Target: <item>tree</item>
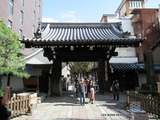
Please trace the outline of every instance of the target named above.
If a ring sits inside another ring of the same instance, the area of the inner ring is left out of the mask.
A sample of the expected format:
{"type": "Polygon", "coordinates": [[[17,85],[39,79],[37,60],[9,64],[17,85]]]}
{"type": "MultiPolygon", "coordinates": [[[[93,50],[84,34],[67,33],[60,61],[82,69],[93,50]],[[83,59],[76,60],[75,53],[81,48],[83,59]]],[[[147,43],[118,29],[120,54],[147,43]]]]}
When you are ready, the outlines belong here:
{"type": "Polygon", "coordinates": [[[23,46],[19,40],[18,36],[0,20],[0,74],[3,75],[7,75],[8,77],[8,81],[7,83],[9,87],[10,83],[10,75],[14,75],[20,77],[26,77],[29,75],[24,71],[25,65],[25,64],[23,56],[21,53],[22,48],[23,46]]]}
{"type": "Polygon", "coordinates": [[[86,77],[88,73],[93,67],[93,63],[91,62],[70,62],[69,65],[71,74],[78,74],[76,75],[80,74],[84,76],[85,75],[86,77]]]}

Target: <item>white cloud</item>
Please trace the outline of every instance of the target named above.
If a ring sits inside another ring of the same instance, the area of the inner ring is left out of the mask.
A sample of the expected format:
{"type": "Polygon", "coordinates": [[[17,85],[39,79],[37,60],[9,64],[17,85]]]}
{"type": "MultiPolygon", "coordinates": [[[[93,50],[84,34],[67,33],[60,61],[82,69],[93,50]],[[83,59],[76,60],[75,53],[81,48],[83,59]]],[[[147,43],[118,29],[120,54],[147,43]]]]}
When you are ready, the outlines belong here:
{"type": "Polygon", "coordinates": [[[61,17],[63,23],[64,22],[81,22],[79,18],[78,19],[78,15],[76,11],[65,11],[67,12],[63,13],[61,17]]]}
{"type": "Polygon", "coordinates": [[[59,20],[53,18],[47,17],[43,17],[42,20],[42,22],[59,22],[59,20]]]}

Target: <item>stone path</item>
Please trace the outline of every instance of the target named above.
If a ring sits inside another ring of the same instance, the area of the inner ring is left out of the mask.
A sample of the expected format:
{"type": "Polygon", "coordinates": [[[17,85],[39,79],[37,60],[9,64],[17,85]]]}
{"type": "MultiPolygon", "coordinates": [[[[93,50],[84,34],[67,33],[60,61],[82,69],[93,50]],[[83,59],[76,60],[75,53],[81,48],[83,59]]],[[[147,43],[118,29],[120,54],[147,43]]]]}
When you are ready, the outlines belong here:
{"type": "Polygon", "coordinates": [[[97,95],[96,97],[96,101],[93,105],[89,103],[83,106],[79,105],[79,101],[76,99],[71,95],[61,97],[47,98],[46,101],[34,107],[32,111],[32,115],[28,116],[23,116],[12,119],[13,120],[129,120],[129,113],[122,109],[123,108],[123,104],[122,102],[124,98],[125,97],[121,97],[120,101],[114,101],[112,100],[112,96],[109,94],[105,95],[97,95]]]}

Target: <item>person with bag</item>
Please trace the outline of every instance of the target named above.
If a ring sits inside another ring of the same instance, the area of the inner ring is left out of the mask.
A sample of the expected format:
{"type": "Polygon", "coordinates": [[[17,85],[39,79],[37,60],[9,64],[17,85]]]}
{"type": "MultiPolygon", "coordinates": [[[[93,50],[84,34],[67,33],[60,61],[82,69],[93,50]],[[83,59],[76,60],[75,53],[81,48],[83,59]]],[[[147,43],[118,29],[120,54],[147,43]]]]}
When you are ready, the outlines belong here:
{"type": "Polygon", "coordinates": [[[90,84],[90,101],[92,105],[95,101],[95,90],[93,85],[93,81],[91,81],[90,84]]]}
{"type": "Polygon", "coordinates": [[[116,81],[113,81],[112,87],[112,91],[114,100],[119,100],[119,85],[118,80],[114,80],[116,81]]]}
{"type": "Polygon", "coordinates": [[[84,81],[82,80],[80,80],[79,85],[78,89],[79,87],[79,94],[80,100],[80,104],[83,105],[85,104],[85,88],[84,81]]]}

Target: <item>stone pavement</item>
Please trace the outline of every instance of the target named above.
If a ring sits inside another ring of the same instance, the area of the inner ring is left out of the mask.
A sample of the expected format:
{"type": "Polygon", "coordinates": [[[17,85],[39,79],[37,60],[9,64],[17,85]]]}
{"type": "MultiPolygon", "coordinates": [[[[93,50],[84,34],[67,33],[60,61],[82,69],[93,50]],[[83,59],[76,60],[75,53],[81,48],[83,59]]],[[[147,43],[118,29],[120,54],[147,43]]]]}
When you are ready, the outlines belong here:
{"type": "Polygon", "coordinates": [[[48,98],[44,102],[33,107],[32,114],[33,115],[27,116],[22,116],[12,119],[13,120],[129,120],[129,113],[124,110],[123,109],[123,101],[125,97],[120,97],[120,99],[121,100],[117,101],[112,100],[112,98],[111,94],[103,95],[97,95],[96,98],[96,102],[93,104],[89,103],[83,106],[80,105],[78,100],[76,98],[75,99],[71,93],[70,95],[66,95],[62,97],[58,97],[48,98]]]}

